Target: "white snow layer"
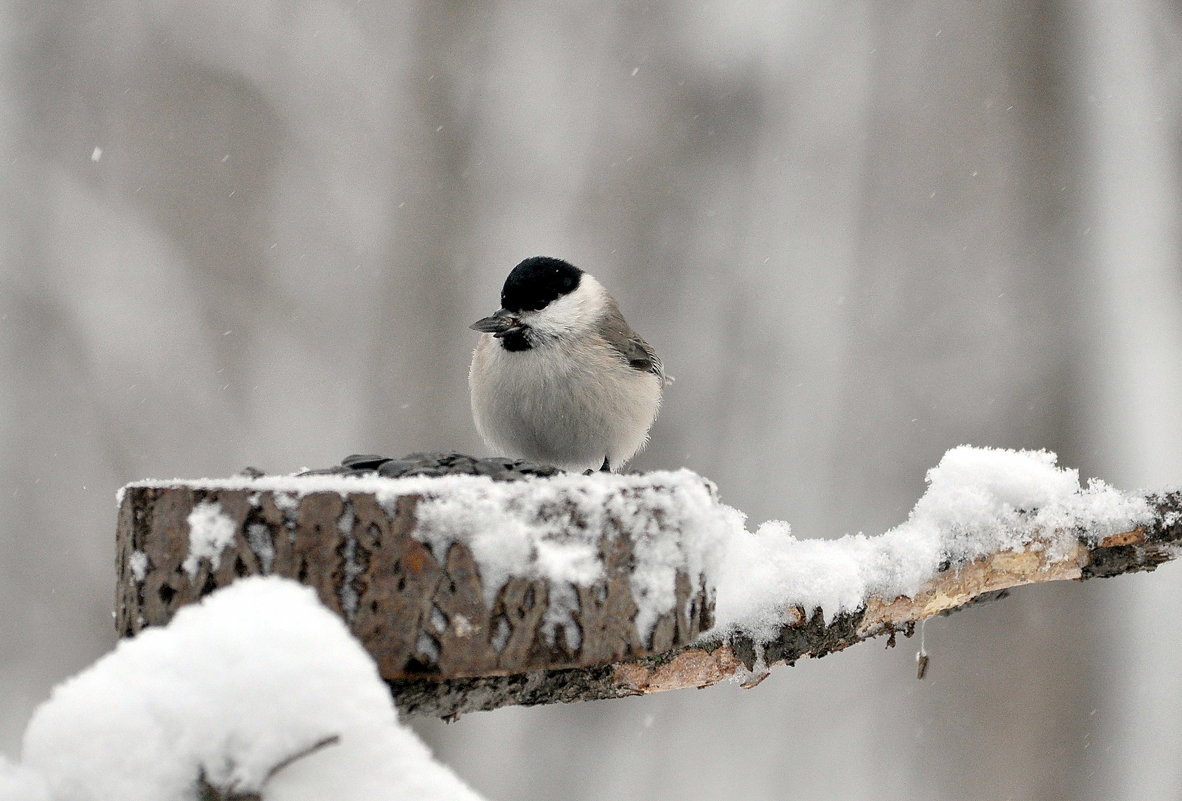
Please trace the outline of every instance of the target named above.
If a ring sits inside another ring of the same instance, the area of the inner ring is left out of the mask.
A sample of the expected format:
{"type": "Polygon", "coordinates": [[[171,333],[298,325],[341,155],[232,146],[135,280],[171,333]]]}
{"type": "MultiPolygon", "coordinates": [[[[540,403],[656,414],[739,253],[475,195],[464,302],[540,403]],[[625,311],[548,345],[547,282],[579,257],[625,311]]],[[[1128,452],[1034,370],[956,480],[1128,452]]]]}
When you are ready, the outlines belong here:
{"type": "Polygon", "coordinates": [[[956,565],[993,552],[1021,549],[1038,537],[1049,542],[1052,556],[1057,548],[1065,553],[1083,531],[1095,541],[1151,521],[1152,512],[1142,497],[1122,493],[1094,479],[1082,490],[1077,470],[1057,467],[1054,453],[959,446],[946,452],[938,465],[927,472],[928,487],[904,523],[877,537],[850,534],[836,540],[797,540],[786,523],[774,521],[761,525],[753,536],[740,534],[730,539],[718,588],[715,633],[737,629],[760,641],[773,637],[786,620],[786,608],[799,605],[809,614],[819,607],[829,620],[838,613],[857,609],[871,593],[888,599],[916,593],[946,559],[956,565]]]}
{"type": "MultiPolygon", "coordinates": [[[[631,581],[638,607],[637,630],[646,639],[655,621],[673,608],[676,571],[705,576],[717,594],[715,634],[740,630],[759,640],[773,637],[793,606],[822,610],[827,618],[858,608],[871,593],[889,597],[914,594],[945,560],[956,564],[990,552],[1024,547],[1038,534],[1053,549],[1070,547],[1078,530],[1098,539],[1148,522],[1152,513],[1142,498],[1120,492],[1095,479],[1081,489],[1077,470],[1058,467],[1054,453],[959,446],[947,452],[927,476],[928,487],[904,523],[880,536],[848,535],[836,540],[797,539],[786,522],[770,521],[749,532],[742,513],[717,501],[712,485],[688,470],[631,475],[567,475],[538,480],[495,482],[485,477],[457,476],[390,479],[373,476],[273,476],[187,481],[144,481],[131,486],[178,486],[276,491],[288,495],[293,510],[304,494],[324,491],[373,493],[392,515],[396,498],[419,494],[417,537],[427,543],[441,562],[452,542],[464,542],[478,563],[488,604],[509,577],[546,578],[556,585],[589,586],[604,575],[597,542],[610,522],[631,536],[636,559],[631,581]]],[[[545,622],[551,636],[573,616],[577,595],[557,590],[545,622]]],[[[190,553],[214,560],[226,535],[223,530],[201,550],[191,542],[190,553]]],[[[218,510],[210,509],[199,518],[203,529],[218,529],[218,510]]],[[[577,627],[566,625],[566,637],[577,636],[577,627]]]]}
{"type": "Polygon", "coordinates": [[[389,691],[378,676],[375,665],[337,616],[322,607],[311,590],[283,578],[246,578],[179,612],[167,627],[146,630],[62,685],[35,713],[25,734],[22,766],[0,761],[0,801],[192,801],[199,774],[215,787],[243,792],[264,788],[267,801],[349,801],[401,800],[478,801],[479,797],[432,757],[417,736],[398,723],[389,691]],[[340,740],[299,758],[267,778],[274,767],[331,736],[340,740]]]}
{"type": "Polygon", "coordinates": [[[129,567],[131,571],[133,580],[137,583],[143,583],[146,577],[150,561],[146,553],[136,549],[129,557],[129,567]]]}
{"type": "Polygon", "coordinates": [[[47,784],[39,773],[24,766],[13,764],[0,755],[0,801],[51,801],[47,784]]]}
{"type": "Polygon", "coordinates": [[[187,518],[189,529],[189,549],[188,554],[182,565],[191,579],[196,577],[200,560],[205,559],[209,561],[212,568],[216,570],[220,563],[220,555],[223,549],[233,543],[236,527],[234,521],[224,513],[220,504],[215,501],[203,501],[193,508],[187,518]]]}
{"type": "MultiPolygon", "coordinates": [[[[415,511],[418,523],[414,536],[428,543],[441,564],[451,543],[464,542],[479,564],[486,604],[491,606],[503,583],[514,577],[547,579],[553,589],[542,630],[552,637],[560,624],[569,637],[579,629],[572,623],[579,604],[572,586],[588,587],[605,576],[598,543],[605,532],[621,531],[631,538],[633,558],[630,579],[633,597],[639,609],[634,623],[642,641],[646,642],[657,620],[674,608],[676,572],[683,570],[692,578],[705,573],[711,586],[727,540],[733,531],[742,529],[742,514],[717,502],[712,485],[688,470],[632,475],[571,475],[531,481],[497,482],[483,478],[460,476],[446,485],[430,484],[415,511]]],[[[405,489],[386,489],[390,502],[405,489]]]]}

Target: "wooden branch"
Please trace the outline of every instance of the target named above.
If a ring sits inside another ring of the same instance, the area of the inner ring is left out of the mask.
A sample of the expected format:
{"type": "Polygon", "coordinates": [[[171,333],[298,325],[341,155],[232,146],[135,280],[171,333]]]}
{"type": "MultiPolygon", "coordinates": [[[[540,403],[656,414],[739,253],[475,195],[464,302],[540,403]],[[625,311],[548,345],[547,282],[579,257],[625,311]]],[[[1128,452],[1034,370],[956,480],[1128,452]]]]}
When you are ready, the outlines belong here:
{"type": "MultiPolygon", "coordinates": [[[[471,547],[454,541],[440,554],[419,538],[419,493],[383,499],[366,492],[311,491],[299,497],[281,491],[179,485],[125,487],[117,529],[118,580],[116,626],[122,635],[131,637],[146,627],[166,624],[178,609],[245,575],[277,575],[295,579],[314,588],[323,604],[340,615],[376,661],[381,677],[392,682],[495,676],[608,664],[686,645],[713,624],[713,600],[703,575],[678,571],[672,577],[674,594],[668,610],[643,632],[637,630],[638,599],[633,597],[633,569],[639,559],[632,534],[610,515],[600,515],[599,530],[585,532],[588,554],[602,564],[602,578],[586,585],[551,581],[543,577],[513,577],[497,588],[490,603],[471,547]],[[215,515],[227,539],[214,558],[193,559],[190,533],[194,513],[215,515]]],[[[554,518],[563,526],[587,528],[592,524],[572,506],[555,503],[521,510],[522,519],[554,518]]],[[[662,517],[674,491],[658,482],[647,487],[650,517],[662,517]]],[[[675,540],[676,529],[663,534],[675,540]]]]}
{"type": "MultiPolygon", "coordinates": [[[[730,678],[752,687],[775,665],[828,654],[877,636],[910,635],[918,621],[998,597],[1011,587],[1047,581],[1080,580],[1151,569],[1175,556],[1182,533],[1182,492],[1146,497],[1154,513],[1152,523],[1097,540],[1086,531],[1072,531],[1073,547],[1063,547],[1061,532],[1048,532],[1021,550],[992,553],[939,571],[914,596],[868,597],[860,608],[827,619],[822,609],[791,608],[777,636],[759,645],[743,634],[718,634],[713,642],[696,641],[712,624],[712,591],[702,575],[681,571],[676,576],[676,601],[644,639],[634,626],[638,605],[629,581],[636,554],[632,533],[607,515],[595,542],[606,572],[594,585],[559,587],[539,578],[510,578],[487,605],[477,563],[470,549],[455,542],[440,559],[422,540],[414,493],[382,502],[363,492],[317,491],[298,497],[266,489],[144,484],[128,486],[122,502],[118,528],[119,592],[116,625],[125,636],[167,621],[176,610],[240,576],[271,573],[293,577],[315,588],[326,606],[339,612],[375,658],[403,713],[448,716],[513,704],[537,704],[620,697],[711,685],[730,678]],[[188,519],[198,505],[213,502],[232,524],[233,536],[216,565],[203,559],[190,575],[188,519]],[[550,601],[563,594],[576,600],[572,621],[578,636],[570,638],[563,629],[543,631],[550,601]]],[[[667,533],[686,523],[667,519],[674,490],[656,480],[648,522],[667,533]]],[[[551,502],[546,514],[566,515],[574,528],[588,524],[560,502],[551,502]]]]}

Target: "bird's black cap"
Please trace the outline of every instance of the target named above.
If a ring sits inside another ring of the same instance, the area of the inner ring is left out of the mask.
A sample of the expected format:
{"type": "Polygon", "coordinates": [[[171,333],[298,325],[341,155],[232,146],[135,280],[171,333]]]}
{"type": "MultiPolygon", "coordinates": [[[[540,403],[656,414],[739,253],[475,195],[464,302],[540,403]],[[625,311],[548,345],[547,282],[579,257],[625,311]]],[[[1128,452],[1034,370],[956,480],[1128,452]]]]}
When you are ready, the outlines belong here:
{"type": "Polygon", "coordinates": [[[579,285],[583,271],[560,259],[545,257],[533,257],[524,260],[513,269],[506,280],[501,293],[501,304],[504,309],[515,312],[540,310],[556,299],[575,290],[579,285]]]}

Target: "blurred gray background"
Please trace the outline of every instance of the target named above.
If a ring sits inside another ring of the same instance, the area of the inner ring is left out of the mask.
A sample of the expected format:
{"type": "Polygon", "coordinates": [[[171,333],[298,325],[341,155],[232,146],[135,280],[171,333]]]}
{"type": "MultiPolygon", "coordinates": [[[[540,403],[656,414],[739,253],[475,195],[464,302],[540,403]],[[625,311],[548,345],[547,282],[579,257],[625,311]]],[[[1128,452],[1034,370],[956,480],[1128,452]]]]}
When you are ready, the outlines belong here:
{"type": "MultiPolygon", "coordinates": [[[[483,451],[467,412],[468,323],[494,310],[506,272],[525,255],[559,255],[597,274],[677,377],[637,470],[687,466],[717,481],[724,500],[760,520],[786,518],[800,537],[879,532],[903,520],[944,450],[961,443],[1057,450],[1063,463],[1127,489],[1182,483],[1182,276],[1179,265],[1182,6],[1163,0],[1057,2],[572,2],[125,0],[90,2],[6,1],[0,16],[0,750],[15,757],[27,717],[54,685],[112,647],[114,491],[135,478],[226,476],[249,464],[276,473],[332,464],[349,452],[483,451]]],[[[1182,792],[1181,570],[1172,564],[1151,575],[1039,589],[928,624],[929,679],[914,680],[915,639],[887,651],[880,643],[784,669],[750,692],[727,686],[640,699],[473,714],[454,724],[414,724],[444,760],[492,799],[1177,799],[1182,792]]]]}

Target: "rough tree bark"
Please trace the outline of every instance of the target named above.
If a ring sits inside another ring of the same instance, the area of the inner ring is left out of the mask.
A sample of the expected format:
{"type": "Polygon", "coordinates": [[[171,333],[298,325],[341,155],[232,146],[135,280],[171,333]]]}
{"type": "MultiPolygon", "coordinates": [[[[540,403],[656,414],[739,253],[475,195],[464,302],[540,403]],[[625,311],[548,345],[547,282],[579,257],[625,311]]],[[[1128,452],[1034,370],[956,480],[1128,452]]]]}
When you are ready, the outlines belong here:
{"type": "Polygon", "coordinates": [[[537,704],[620,697],[711,685],[732,677],[750,686],[762,680],[770,666],[825,655],[880,635],[912,634],[916,622],[1003,595],[1008,588],[1040,582],[1105,577],[1154,568],[1175,556],[1182,533],[1182,492],[1147,497],[1156,514],[1152,524],[1094,541],[1079,530],[1073,550],[1044,548],[1037,541],[1025,550],[997,552],[939,571],[914,597],[868,598],[860,609],[826,620],[822,610],[789,609],[788,622],[772,642],[759,645],[739,634],[708,642],[694,642],[712,623],[711,595],[701,576],[678,575],[676,609],[659,620],[648,642],[641,642],[633,623],[637,607],[628,584],[632,545],[628,531],[605,531],[599,542],[606,578],[594,587],[577,588],[579,637],[543,636],[541,625],[552,589],[544,580],[511,579],[486,606],[477,565],[465,546],[452,544],[441,564],[414,535],[416,496],[399,497],[391,516],[373,497],[360,493],[312,492],[295,502],[268,491],[132,485],[126,489],[119,514],[117,627],[125,637],[168,621],[178,608],[244,575],[287,575],[313,587],[327,606],[340,614],[375,658],[403,713],[448,716],[514,704],[537,704]],[[217,567],[203,561],[192,576],[183,566],[189,550],[187,517],[198,503],[215,500],[237,528],[217,567]]]}
{"type": "MultiPolygon", "coordinates": [[[[603,665],[669,650],[690,643],[712,624],[713,605],[703,576],[676,573],[673,610],[657,619],[644,641],[633,624],[639,609],[630,584],[635,558],[631,534],[605,515],[597,551],[605,578],[591,585],[558,587],[543,579],[511,578],[488,605],[478,566],[469,548],[456,541],[440,556],[414,536],[419,495],[402,495],[391,505],[365,493],[311,492],[299,497],[281,492],[218,488],[205,489],[188,486],[128,486],[121,503],[117,533],[117,630],[130,637],[148,626],[167,624],[176,611],[242,576],[279,574],[313,587],[326,607],[340,614],[377,662],[381,677],[393,683],[423,680],[431,687],[446,679],[530,674],[535,671],[603,665]],[[234,533],[216,560],[202,559],[185,566],[190,553],[189,517],[201,504],[214,504],[234,533]],[[569,631],[562,625],[545,630],[553,595],[564,590],[578,600],[569,631]]],[[[571,512],[557,506],[552,513],[561,517],[571,512]]]]}

